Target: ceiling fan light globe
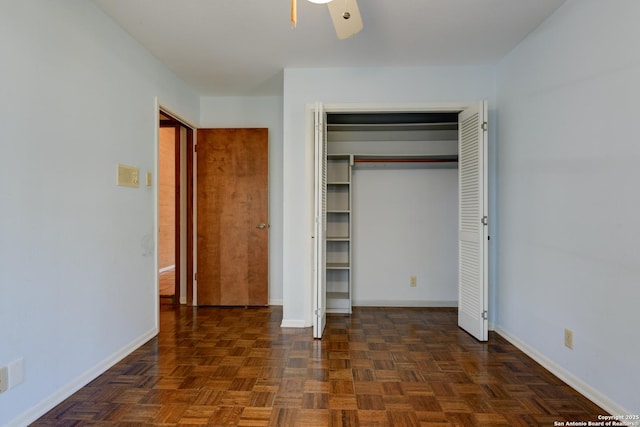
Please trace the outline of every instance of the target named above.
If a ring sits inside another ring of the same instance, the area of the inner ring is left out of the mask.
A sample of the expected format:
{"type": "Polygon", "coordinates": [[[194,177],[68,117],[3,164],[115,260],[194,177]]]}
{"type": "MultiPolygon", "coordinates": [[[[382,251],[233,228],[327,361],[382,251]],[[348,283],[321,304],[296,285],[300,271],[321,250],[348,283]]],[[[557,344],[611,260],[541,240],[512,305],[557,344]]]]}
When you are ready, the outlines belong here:
{"type": "Polygon", "coordinates": [[[333,0],[307,0],[309,1],[316,4],[325,4],[330,2],[333,0]]]}

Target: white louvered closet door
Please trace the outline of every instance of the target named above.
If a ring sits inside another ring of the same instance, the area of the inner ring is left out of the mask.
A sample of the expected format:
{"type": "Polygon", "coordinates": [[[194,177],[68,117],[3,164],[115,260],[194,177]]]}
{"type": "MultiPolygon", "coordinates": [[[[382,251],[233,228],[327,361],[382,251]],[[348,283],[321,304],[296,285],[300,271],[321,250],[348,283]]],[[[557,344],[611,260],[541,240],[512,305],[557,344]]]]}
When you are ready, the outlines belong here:
{"type": "Polygon", "coordinates": [[[315,241],[314,272],[314,287],[313,291],[314,305],[314,313],[313,332],[314,338],[321,338],[326,324],[326,225],[327,221],[326,208],[327,168],[327,147],[325,127],[325,116],[322,103],[316,103],[314,118],[315,173],[315,230],[314,237],[315,241]]]}
{"type": "Polygon", "coordinates": [[[459,115],[459,290],[458,325],[480,341],[486,341],[488,337],[487,303],[488,295],[487,252],[488,246],[487,213],[487,133],[486,129],[487,113],[487,106],[485,101],[463,111],[459,115]]]}

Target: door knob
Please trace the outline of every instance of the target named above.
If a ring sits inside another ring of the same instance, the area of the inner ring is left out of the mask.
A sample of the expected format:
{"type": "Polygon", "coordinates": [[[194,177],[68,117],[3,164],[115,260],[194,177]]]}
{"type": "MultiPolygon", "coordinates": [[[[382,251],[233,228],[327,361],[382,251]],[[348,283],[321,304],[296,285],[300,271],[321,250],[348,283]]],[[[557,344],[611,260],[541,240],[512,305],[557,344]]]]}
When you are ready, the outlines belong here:
{"type": "Polygon", "coordinates": [[[258,229],[263,229],[267,228],[267,225],[264,223],[262,223],[257,226],[255,227],[258,229]]]}

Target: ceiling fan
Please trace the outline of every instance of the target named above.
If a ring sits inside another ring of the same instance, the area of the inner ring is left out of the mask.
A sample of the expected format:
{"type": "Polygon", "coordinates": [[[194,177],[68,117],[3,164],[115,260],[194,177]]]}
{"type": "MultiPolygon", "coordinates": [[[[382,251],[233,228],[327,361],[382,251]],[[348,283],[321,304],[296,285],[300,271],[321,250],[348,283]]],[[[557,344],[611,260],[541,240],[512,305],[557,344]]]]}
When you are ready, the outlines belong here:
{"type": "MultiPolygon", "coordinates": [[[[338,38],[345,39],[355,35],[363,29],[363,24],[359,10],[357,0],[309,0],[310,2],[318,4],[327,4],[332,21],[338,38]]],[[[297,11],[296,0],[291,0],[291,23],[294,28],[297,21],[297,11]]]]}

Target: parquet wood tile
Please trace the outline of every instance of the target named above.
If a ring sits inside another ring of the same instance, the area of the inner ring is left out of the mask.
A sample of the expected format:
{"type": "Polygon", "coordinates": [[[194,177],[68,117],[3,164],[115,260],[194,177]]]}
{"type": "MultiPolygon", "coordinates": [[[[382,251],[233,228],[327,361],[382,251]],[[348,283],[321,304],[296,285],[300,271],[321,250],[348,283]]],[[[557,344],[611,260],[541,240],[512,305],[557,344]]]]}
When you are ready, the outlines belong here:
{"type": "Polygon", "coordinates": [[[493,332],[488,343],[480,343],[458,328],[456,311],[451,309],[354,308],[353,315],[329,315],[324,339],[313,340],[310,329],[281,329],[282,313],[281,307],[241,308],[201,308],[161,306],[160,334],[35,422],[34,426],[281,426],[371,426],[416,427],[489,426],[553,426],[556,421],[595,421],[604,411],[534,362],[493,332]]]}

